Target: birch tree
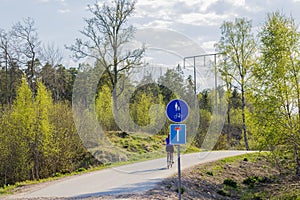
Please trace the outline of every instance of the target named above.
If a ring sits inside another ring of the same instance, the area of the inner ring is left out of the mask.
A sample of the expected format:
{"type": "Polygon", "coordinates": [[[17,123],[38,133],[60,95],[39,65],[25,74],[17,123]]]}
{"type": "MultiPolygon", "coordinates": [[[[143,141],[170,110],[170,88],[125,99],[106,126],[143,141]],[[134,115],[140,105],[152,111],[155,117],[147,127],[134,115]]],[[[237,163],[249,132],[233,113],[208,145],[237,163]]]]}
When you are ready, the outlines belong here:
{"type": "Polygon", "coordinates": [[[242,103],[241,107],[242,111],[242,117],[243,135],[246,149],[250,150],[247,131],[245,111],[246,101],[245,95],[247,88],[247,84],[249,83],[249,79],[254,62],[254,54],[256,49],[256,45],[252,31],[252,22],[242,18],[237,18],[234,22],[226,21],[222,24],[221,29],[221,38],[216,47],[217,51],[218,51],[227,58],[225,67],[220,69],[221,73],[226,79],[231,78],[234,85],[239,89],[241,93],[242,103]]]}
{"type": "Polygon", "coordinates": [[[260,34],[261,40],[261,49],[262,55],[261,60],[261,64],[256,65],[254,73],[255,74],[256,96],[256,114],[258,118],[257,123],[260,127],[258,132],[261,143],[268,149],[274,152],[284,150],[293,152],[294,156],[296,174],[300,174],[299,148],[300,142],[300,86],[299,82],[300,78],[300,65],[299,42],[300,36],[298,32],[293,18],[289,18],[277,12],[268,15],[267,21],[265,23],[260,34]]]}

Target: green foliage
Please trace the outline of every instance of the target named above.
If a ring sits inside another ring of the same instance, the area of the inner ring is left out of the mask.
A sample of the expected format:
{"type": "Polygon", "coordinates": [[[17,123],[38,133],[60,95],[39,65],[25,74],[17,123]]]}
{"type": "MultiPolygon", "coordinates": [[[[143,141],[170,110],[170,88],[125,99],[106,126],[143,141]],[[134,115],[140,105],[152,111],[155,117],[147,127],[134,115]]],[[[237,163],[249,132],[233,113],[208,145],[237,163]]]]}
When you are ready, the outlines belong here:
{"type": "Polygon", "coordinates": [[[222,196],[229,197],[230,196],[230,192],[223,189],[219,190],[218,189],[217,193],[222,196]]]}
{"type": "Polygon", "coordinates": [[[158,81],[163,98],[164,103],[166,104],[171,100],[175,98],[183,97],[184,95],[184,79],[182,70],[180,68],[178,69],[167,69],[167,72],[163,75],[165,76],[161,76],[158,81]]]}
{"type": "Polygon", "coordinates": [[[262,193],[246,192],[242,194],[242,199],[249,200],[247,199],[252,200],[258,200],[267,199],[263,196],[265,195],[262,193]]]}
{"type": "Polygon", "coordinates": [[[6,185],[25,180],[43,178],[51,176],[57,173],[62,173],[66,171],[70,172],[79,167],[84,160],[82,157],[86,154],[75,129],[71,109],[67,104],[58,104],[54,105],[52,101],[52,96],[41,82],[38,83],[37,93],[34,99],[25,77],[17,91],[17,96],[11,108],[4,108],[1,114],[0,131],[0,149],[4,151],[0,155],[0,185],[6,185]]]}
{"type": "Polygon", "coordinates": [[[251,176],[246,178],[242,181],[243,184],[248,185],[249,188],[254,188],[254,186],[258,183],[265,183],[270,182],[272,181],[268,178],[264,176],[264,177],[255,176],[251,176]]]}
{"type": "MultiPolygon", "coordinates": [[[[31,176],[28,176],[28,171],[33,168],[33,163],[28,161],[32,159],[32,155],[31,146],[33,146],[35,133],[34,131],[34,127],[36,120],[35,111],[33,101],[33,95],[29,86],[25,78],[24,77],[20,86],[17,91],[17,95],[16,99],[13,104],[12,109],[10,116],[10,123],[6,125],[8,125],[10,132],[12,144],[10,151],[10,155],[14,155],[8,163],[11,163],[10,169],[14,171],[15,175],[12,174],[12,180],[14,179],[17,181],[32,178],[31,176]]],[[[7,128],[6,126],[1,128],[7,128]]]]}
{"type": "Polygon", "coordinates": [[[206,110],[211,112],[212,107],[211,102],[211,96],[210,98],[211,91],[209,90],[204,90],[199,94],[198,95],[199,106],[200,110],[206,110]]]}
{"type": "Polygon", "coordinates": [[[149,113],[150,108],[152,101],[153,103],[153,98],[149,95],[143,94],[142,93],[136,106],[136,114],[134,115],[136,119],[135,120],[137,124],[141,126],[145,126],[149,124],[150,122],[150,117],[148,113],[149,113]]]}
{"type": "Polygon", "coordinates": [[[95,108],[97,117],[100,123],[104,130],[112,130],[114,125],[113,110],[112,97],[110,89],[107,85],[104,85],[99,92],[95,102],[95,108]]]}
{"type": "MultiPolygon", "coordinates": [[[[98,163],[85,149],[75,129],[70,102],[72,98],[73,85],[79,71],[89,71],[84,78],[90,81],[80,83],[80,88],[76,88],[79,96],[86,93],[91,80],[98,80],[99,67],[104,65],[105,71],[98,85],[95,106],[95,113],[101,125],[106,131],[119,130],[114,120],[113,111],[113,98],[122,97],[123,86],[130,91],[135,87],[129,80],[122,80],[133,65],[140,63],[144,49],[137,49],[127,56],[109,47],[103,49],[102,45],[84,46],[89,44],[79,40],[69,48],[75,52],[85,47],[101,53],[96,68],[90,68],[82,64],[78,69],[66,67],[58,63],[44,63],[32,53],[21,47],[22,54],[27,53],[31,57],[24,61],[25,65],[15,62],[14,51],[0,44],[2,55],[8,50],[8,57],[2,58],[4,63],[0,72],[0,101],[2,105],[0,115],[0,186],[4,186],[28,179],[37,179],[50,176],[57,176],[74,171],[80,171],[98,163]],[[124,81],[122,86],[114,94],[113,89],[120,81],[124,81]],[[114,51],[117,55],[117,59],[104,57],[106,55],[114,55],[114,51]],[[20,69],[27,68],[25,73],[20,69]],[[36,70],[39,65],[42,69],[36,70]]],[[[271,150],[270,157],[281,173],[293,166],[298,175],[300,171],[299,155],[300,127],[300,57],[299,32],[293,18],[276,12],[269,14],[259,34],[259,42],[254,41],[251,21],[240,19],[230,22],[224,22],[221,28],[222,36],[216,48],[224,57],[217,67],[225,83],[225,91],[219,91],[219,95],[228,102],[227,123],[215,148],[222,149],[234,146],[241,148],[249,146],[262,150],[271,150]],[[256,47],[260,43],[259,58],[255,57],[256,47]],[[245,142],[240,142],[242,130],[245,142]]],[[[133,121],[141,127],[151,126],[162,119],[155,109],[156,104],[162,107],[158,112],[164,112],[164,106],[173,98],[190,98],[191,88],[186,86],[182,69],[178,65],[177,69],[170,69],[154,83],[151,76],[146,76],[130,100],[130,115],[133,121]]],[[[141,137],[135,133],[129,133],[123,137],[112,134],[108,137],[118,146],[125,149],[129,160],[136,160],[152,156],[151,152],[161,153],[164,138],[160,135],[156,137],[141,137]]],[[[210,124],[216,118],[212,113],[212,99],[216,92],[205,89],[197,95],[200,110],[190,111],[190,118],[199,113],[201,121],[193,142],[197,147],[201,147],[210,124]]],[[[103,28],[99,23],[92,24],[86,19],[87,26],[82,33],[94,42],[111,39],[124,44],[128,42],[122,36],[131,38],[135,32],[125,23],[120,25],[125,35],[116,33],[115,37],[108,33],[92,34],[103,28]]],[[[89,8],[92,15],[110,16],[118,13],[115,8],[106,5],[102,8],[112,8],[102,13],[103,9],[96,4],[89,8]]],[[[250,176],[242,182],[250,187],[267,179],[254,176],[250,176]]],[[[223,170],[223,164],[231,162],[230,158],[221,161],[207,174],[212,176],[215,172],[223,170]]],[[[123,7],[126,11],[124,23],[134,10],[135,2],[131,2],[123,7]]],[[[1,31],[0,39],[9,44],[12,40],[6,31],[1,31]]],[[[94,95],[89,93],[87,99],[81,99],[85,107],[95,99],[94,95]]],[[[236,184],[232,179],[226,179],[223,184],[235,188],[236,184]]],[[[28,24],[18,23],[18,27],[33,26],[33,20],[27,19],[28,24]]],[[[168,132],[168,122],[159,133],[164,134],[168,132]]],[[[252,162],[255,158],[242,156],[241,160],[252,162]]],[[[87,110],[86,125],[93,118],[87,110]]],[[[87,126],[87,135],[96,128],[92,126],[87,126]]],[[[107,150],[107,156],[117,156],[114,152],[107,150]]],[[[88,138],[92,147],[95,143],[94,137],[88,138]]],[[[221,195],[228,196],[228,191],[220,190],[221,195]]],[[[189,77],[187,81],[191,87],[194,81],[189,77]]],[[[22,45],[25,41],[15,38],[22,45]]],[[[123,119],[125,124],[129,121],[128,117],[123,119]]],[[[198,150],[192,147],[186,152],[198,150]]],[[[83,57],[90,52],[81,52],[83,57]]],[[[38,44],[39,40],[34,40],[33,44],[38,44]]],[[[156,133],[160,130],[150,130],[156,133]]]]}
{"type": "Polygon", "coordinates": [[[200,117],[200,121],[197,134],[196,133],[195,140],[195,145],[199,148],[201,147],[204,140],[206,134],[208,130],[211,120],[211,114],[208,110],[204,110],[200,109],[199,112],[200,117]]]}
{"type": "MultiPolygon", "coordinates": [[[[180,192],[181,190],[181,194],[183,194],[185,192],[185,188],[183,187],[182,186],[180,192]]],[[[177,188],[175,190],[178,194],[178,188],[177,188]]]]}
{"type": "Polygon", "coordinates": [[[82,167],[80,168],[79,168],[75,171],[79,172],[83,172],[87,170],[86,169],[82,167]]]}
{"type": "Polygon", "coordinates": [[[224,180],[223,183],[225,185],[233,188],[237,188],[237,182],[230,178],[228,178],[224,180]]]}
{"type": "MultiPolygon", "coordinates": [[[[236,18],[234,22],[228,21],[223,23],[221,27],[221,32],[222,36],[220,40],[216,46],[217,50],[225,56],[224,61],[220,65],[219,70],[222,76],[226,83],[228,91],[230,85],[233,85],[240,89],[241,93],[241,103],[243,131],[246,149],[249,150],[248,135],[246,127],[245,110],[246,102],[245,93],[247,90],[249,79],[247,78],[250,74],[254,64],[254,56],[256,48],[256,45],[252,31],[252,23],[244,18],[240,19],[236,18]]],[[[227,98],[231,98],[227,94],[227,98]]]]}
{"type": "Polygon", "coordinates": [[[71,101],[72,99],[72,94],[73,86],[76,76],[78,73],[77,69],[70,67],[72,68],[67,68],[64,66],[60,64],[56,66],[51,65],[50,63],[46,63],[42,68],[38,75],[38,76],[41,80],[41,81],[52,94],[52,96],[55,102],[62,101],[66,101],[64,100],[71,101]]]}
{"type": "Polygon", "coordinates": [[[213,176],[213,172],[211,171],[207,171],[206,174],[210,176],[213,176]]]}
{"type": "Polygon", "coordinates": [[[121,148],[126,149],[129,159],[136,158],[138,154],[140,158],[148,154],[155,153],[159,156],[164,155],[165,153],[164,147],[165,147],[164,141],[165,137],[161,135],[155,135],[153,136],[145,134],[140,133],[128,133],[124,138],[122,134],[121,134],[117,132],[109,132],[107,135],[112,143],[117,146],[121,148]]]}
{"type": "MultiPolygon", "coordinates": [[[[260,149],[269,150],[280,153],[284,150],[289,150],[294,151],[295,169],[296,173],[300,175],[299,148],[300,137],[299,133],[300,115],[300,86],[299,84],[300,68],[298,64],[299,54],[299,41],[300,37],[295,24],[293,18],[289,18],[277,12],[268,15],[268,18],[264,25],[260,35],[262,45],[261,46],[261,64],[255,66],[254,71],[256,87],[255,92],[255,111],[254,120],[256,124],[255,138],[260,149]]],[[[277,159],[276,163],[279,163],[277,159]]]]}

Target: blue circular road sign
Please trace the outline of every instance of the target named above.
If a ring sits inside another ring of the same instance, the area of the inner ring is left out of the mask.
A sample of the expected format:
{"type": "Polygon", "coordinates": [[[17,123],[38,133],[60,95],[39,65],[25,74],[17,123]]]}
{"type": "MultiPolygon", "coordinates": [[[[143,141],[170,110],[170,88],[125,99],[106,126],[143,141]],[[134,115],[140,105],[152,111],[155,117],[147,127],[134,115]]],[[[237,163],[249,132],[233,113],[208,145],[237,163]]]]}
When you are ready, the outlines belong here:
{"type": "Polygon", "coordinates": [[[175,99],[171,101],[170,101],[167,106],[166,109],[166,114],[170,121],[177,123],[183,122],[183,121],[187,119],[189,111],[189,108],[186,102],[180,99],[175,99]]]}

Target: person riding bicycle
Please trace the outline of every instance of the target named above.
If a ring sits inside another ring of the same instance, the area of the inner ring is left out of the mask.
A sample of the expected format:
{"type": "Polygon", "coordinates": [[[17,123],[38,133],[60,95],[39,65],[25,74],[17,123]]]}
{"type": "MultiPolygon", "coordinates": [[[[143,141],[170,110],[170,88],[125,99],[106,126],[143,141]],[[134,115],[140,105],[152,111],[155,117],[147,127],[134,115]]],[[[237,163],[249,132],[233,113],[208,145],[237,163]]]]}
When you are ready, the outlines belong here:
{"type": "Polygon", "coordinates": [[[167,161],[170,161],[171,165],[172,164],[174,163],[173,159],[174,147],[171,143],[170,145],[170,136],[168,133],[168,137],[166,139],[166,147],[167,157],[167,161]]]}

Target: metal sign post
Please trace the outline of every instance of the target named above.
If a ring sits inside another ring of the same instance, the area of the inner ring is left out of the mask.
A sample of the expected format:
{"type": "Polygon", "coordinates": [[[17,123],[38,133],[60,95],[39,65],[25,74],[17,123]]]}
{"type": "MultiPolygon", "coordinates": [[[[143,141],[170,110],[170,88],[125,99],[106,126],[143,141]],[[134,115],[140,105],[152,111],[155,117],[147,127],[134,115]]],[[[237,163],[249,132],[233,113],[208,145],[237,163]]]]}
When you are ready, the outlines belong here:
{"type": "MultiPolygon", "coordinates": [[[[180,144],[186,144],[186,125],[184,124],[170,124],[170,144],[175,145],[177,145],[178,150],[178,159],[177,157],[178,163],[178,194],[179,200],[181,200],[181,172],[180,151],[180,144]]],[[[189,112],[188,106],[186,102],[180,99],[175,99],[171,101],[170,101],[166,109],[166,113],[169,120],[176,123],[180,123],[184,121],[188,116],[188,110],[189,112]]]]}
{"type": "Polygon", "coordinates": [[[170,144],[175,145],[177,145],[178,157],[177,156],[178,164],[178,191],[179,199],[181,199],[181,170],[180,153],[180,144],[186,144],[186,125],[184,124],[171,124],[170,127],[170,144]]]}
{"type": "Polygon", "coordinates": [[[179,200],[181,200],[181,170],[180,167],[181,169],[180,160],[180,145],[178,145],[178,190],[179,200]]]}

